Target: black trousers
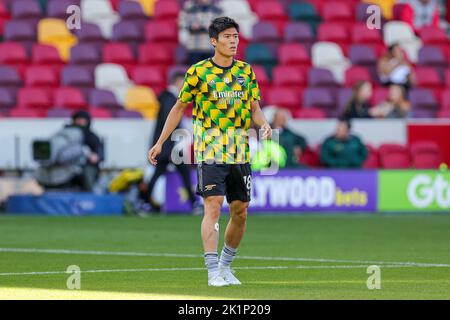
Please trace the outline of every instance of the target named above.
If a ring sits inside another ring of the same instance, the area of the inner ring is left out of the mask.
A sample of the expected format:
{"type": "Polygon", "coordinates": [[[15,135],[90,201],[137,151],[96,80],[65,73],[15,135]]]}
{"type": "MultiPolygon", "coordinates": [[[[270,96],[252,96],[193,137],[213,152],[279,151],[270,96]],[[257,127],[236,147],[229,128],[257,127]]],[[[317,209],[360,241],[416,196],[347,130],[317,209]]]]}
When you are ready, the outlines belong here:
{"type": "Polygon", "coordinates": [[[80,188],[82,191],[87,192],[92,192],[96,182],[99,176],[100,171],[98,166],[88,164],[88,165],[83,166],[82,171],[79,175],[75,176],[70,183],[72,186],[76,186],[80,188]]]}
{"type": "MultiPolygon", "coordinates": [[[[157,164],[153,176],[148,184],[148,188],[145,197],[146,200],[150,199],[155,185],[159,177],[166,174],[167,170],[167,166],[172,162],[162,160],[164,161],[159,160],[157,164]]],[[[191,183],[190,172],[190,167],[186,164],[182,163],[182,164],[175,165],[182,178],[184,186],[187,189],[190,201],[192,204],[197,200],[192,189],[191,183]]]]}

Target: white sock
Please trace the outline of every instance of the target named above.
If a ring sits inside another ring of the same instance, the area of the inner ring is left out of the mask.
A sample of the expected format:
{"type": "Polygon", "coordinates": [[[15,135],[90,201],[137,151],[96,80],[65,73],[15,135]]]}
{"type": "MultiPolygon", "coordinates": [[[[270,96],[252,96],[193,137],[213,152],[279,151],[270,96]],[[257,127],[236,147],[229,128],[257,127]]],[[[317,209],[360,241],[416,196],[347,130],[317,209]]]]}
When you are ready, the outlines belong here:
{"type": "Polygon", "coordinates": [[[237,248],[232,248],[228,246],[225,244],[221,253],[219,264],[221,268],[229,268],[235,257],[237,252],[237,248]]]}
{"type": "Polygon", "coordinates": [[[207,267],[208,272],[208,276],[210,277],[218,273],[219,269],[218,255],[217,252],[205,252],[204,257],[205,262],[205,266],[207,267]]]}

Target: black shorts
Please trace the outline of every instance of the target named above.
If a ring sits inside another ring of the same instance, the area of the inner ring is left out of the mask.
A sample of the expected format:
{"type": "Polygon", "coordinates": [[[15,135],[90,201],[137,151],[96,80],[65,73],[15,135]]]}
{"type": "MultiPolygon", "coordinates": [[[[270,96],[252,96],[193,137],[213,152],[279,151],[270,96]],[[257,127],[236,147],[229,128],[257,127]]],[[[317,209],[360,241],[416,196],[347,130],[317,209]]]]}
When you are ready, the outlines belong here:
{"type": "Polygon", "coordinates": [[[250,202],[251,194],[251,168],[250,164],[209,164],[202,162],[197,164],[197,177],[198,181],[197,188],[197,194],[204,198],[211,196],[221,195],[226,196],[228,204],[235,200],[239,200],[245,202],[250,202]]]}

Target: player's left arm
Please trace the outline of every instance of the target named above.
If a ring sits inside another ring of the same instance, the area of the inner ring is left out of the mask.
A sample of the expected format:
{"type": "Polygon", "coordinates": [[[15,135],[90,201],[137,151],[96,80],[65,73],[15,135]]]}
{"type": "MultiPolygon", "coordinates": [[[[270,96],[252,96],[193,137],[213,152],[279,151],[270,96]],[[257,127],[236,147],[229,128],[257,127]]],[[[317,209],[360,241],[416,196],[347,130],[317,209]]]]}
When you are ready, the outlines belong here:
{"type": "Polygon", "coordinates": [[[253,122],[257,125],[263,130],[263,134],[262,138],[265,139],[270,139],[272,136],[272,130],[263,113],[259,104],[258,100],[251,101],[252,118],[253,122]]]}

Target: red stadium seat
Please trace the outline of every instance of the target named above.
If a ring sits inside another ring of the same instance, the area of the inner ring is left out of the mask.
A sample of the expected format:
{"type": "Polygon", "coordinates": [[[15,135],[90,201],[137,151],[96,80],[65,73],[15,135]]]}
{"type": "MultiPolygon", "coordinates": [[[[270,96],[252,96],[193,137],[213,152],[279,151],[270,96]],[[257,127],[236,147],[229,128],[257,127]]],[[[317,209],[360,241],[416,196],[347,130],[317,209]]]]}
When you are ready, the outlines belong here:
{"type": "Polygon", "coordinates": [[[447,88],[450,88],[450,69],[447,69],[445,73],[445,84],[447,88]]]}
{"type": "Polygon", "coordinates": [[[369,72],[365,67],[359,66],[353,66],[351,67],[345,71],[345,86],[347,87],[351,87],[359,81],[364,80],[373,83],[373,80],[369,72]]]}
{"type": "Polygon", "coordinates": [[[174,64],[173,60],[175,56],[170,52],[174,52],[163,45],[147,43],[148,44],[141,45],[139,49],[138,60],[138,65],[145,66],[151,66],[159,68],[163,74],[167,74],[168,69],[174,64]]]}
{"type": "Polygon", "coordinates": [[[450,61],[450,45],[448,45],[447,48],[446,52],[447,60],[450,61]]]}
{"type": "Polygon", "coordinates": [[[255,11],[256,10],[256,6],[260,0],[247,0],[247,1],[249,4],[252,11],[255,11]]]}
{"type": "Polygon", "coordinates": [[[301,68],[290,66],[285,66],[281,65],[274,68],[272,72],[273,76],[273,86],[284,87],[298,90],[299,91],[303,89],[306,85],[306,80],[305,75],[301,69],[301,68]]]}
{"type": "MultiPolygon", "coordinates": [[[[326,0],[308,0],[307,2],[313,6],[318,14],[322,14],[321,13],[323,10],[323,5],[325,1],[326,0]]],[[[291,0],[290,3],[297,2],[299,1],[295,1],[291,0]]]]}
{"type": "Polygon", "coordinates": [[[420,37],[426,46],[427,45],[434,45],[439,47],[445,52],[449,47],[449,43],[447,35],[445,31],[445,29],[436,27],[434,26],[428,26],[421,28],[419,32],[420,37]]]}
{"type": "Polygon", "coordinates": [[[132,70],[136,64],[136,61],[133,55],[133,53],[129,45],[125,43],[109,42],[111,43],[107,43],[103,46],[102,55],[103,62],[108,63],[113,63],[121,65],[125,68],[130,77],[132,70]]]}
{"type": "Polygon", "coordinates": [[[152,88],[157,96],[166,86],[166,84],[163,73],[161,72],[160,68],[151,66],[136,66],[133,70],[131,74],[131,78],[136,84],[148,86],[152,88]]]}
{"type": "Polygon", "coordinates": [[[319,148],[314,149],[307,147],[307,148],[301,155],[300,159],[300,163],[305,165],[309,167],[321,167],[320,159],[319,155],[320,153],[319,148]]]}
{"type": "Polygon", "coordinates": [[[386,100],[387,100],[389,89],[385,87],[378,87],[374,89],[373,95],[371,100],[371,104],[374,105],[378,105],[382,102],[386,100]]]}
{"type": "Polygon", "coordinates": [[[236,56],[234,57],[238,60],[245,60],[245,53],[248,46],[249,41],[243,37],[241,36],[240,35],[239,44],[237,50],[236,56]]]}
{"type": "Polygon", "coordinates": [[[354,44],[364,44],[371,47],[376,53],[379,57],[385,50],[385,45],[381,34],[379,30],[373,29],[368,29],[366,23],[355,23],[351,28],[351,42],[354,44]]]}
{"type": "Polygon", "coordinates": [[[442,162],[442,157],[439,145],[431,141],[423,141],[421,142],[416,142],[410,146],[410,150],[412,158],[412,164],[414,168],[419,169],[437,169],[442,162]]]}
{"type": "Polygon", "coordinates": [[[262,66],[256,64],[251,66],[257,78],[258,82],[258,84],[269,85],[270,85],[270,79],[267,74],[266,69],[262,66]]]}
{"type": "Polygon", "coordinates": [[[52,103],[49,93],[45,90],[37,88],[22,88],[18,90],[17,97],[17,104],[19,108],[24,109],[32,109],[45,110],[51,107],[52,103]]]}
{"type": "Polygon", "coordinates": [[[4,42],[0,44],[0,64],[5,64],[15,68],[19,74],[23,79],[25,70],[30,63],[30,62],[25,49],[20,43],[14,42],[4,42]]]}
{"type": "Polygon", "coordinates": [[[168,43],[166,42],[173,43],[178,43],[178,24],[174,21],[148,21],[145,26],[145,41],[149,42],[168,43]]]}
{"type": "Polygon", "coordinates": [[[81,109],[85,109],[87,106],[83,93],[79,89],[71,87],[61,87],[54,91],[54,106],[76,110],[81,109]]]}
{"type": "Polygon", "coordinates": [[[4,2],[2,2],[4,1],[0,2],[0,16],[10,16],[9,12],[8,11],[4,2]]]}
{"type": "Polygon", "coordinates": [[[366,145],[367,150],[368,152],[368,156],[363,165],[363,168],[368,169],[377,169],[380,167],[378,151],[374,147],[370,145],[366,145]]]}
{"type": "Polygon", "coordinates": [[[294,112],[300,108],[300,101],[301,93],[296,90],[282,87],[284,88],[275,87],[270,90],[268,94],[267,100],[267,104],[286,108],[294,112]]]}
{"type": "Polygon", "coordinates": [[[354,13],[355,9],[351,3],[345,2],[339,1],[341,2],[335,1],[326,1],[322,7],[322,16],[325,21],[330,22],[352,23],[354,19],[354,13]]]}
{"type": "Polygon", "coordinates": [[[37,110],[25,108],[14,108],[10,110],[9,115],[10,117],[17,118],[38,118],[43,117],[45,116],[45,112],[37,110]]]}
{"type": "Polygon", "coordinates": [[[446,119],[450,119],[450,110],[440,110],[442,111],[438,112],[437,117],[439,118],[446,119]]]}
{"type": "Polygon", "coordinates": [[[51,68],[58,75],[65,64],[65,62],[61,58],[58,51],[54,46],[39,44],[34,44],[32,50],[32,64],[35,65],[43,66],[51,68]]]}
{"type": "Polygon", "coordinates": [[[412,14],[412,8],[408,5],[410,4],[400,3],[395,3],[392,9],[393,11],[393,19],[395,20],[404,21],[408,20],[406,17],[406,15],[408,15],[412,14]]]}
{"type": "Polygon", "coordinates": [[[269,21],[272,19],[277,19],[286,18],[287,20],[287,16],[281,3],[275,0],[259,0],[255,5],[255,12],[261,20],[265,21],[269,21]]]}
{"type": "Polygon", "coordinates": [[[11,15],[7,9],[5,3],[2,1],[0,1],[0,18],[2,18],[6,20],[9,20],[11,17],[11,15]]]}
{"type": "Polygon", "coordinates": [[[404,146],[396,144],[384,144],[379,147],[380,164],[382,168],[387,169],[406,169],[411,167],[411,163],[410,154],[407,148],[404,146]]]}
{"type": "MultiPolygon", "coordinates": [[[[145,65],[161,65],[168,66],[173,63],[173,54],[167,50],[167,49],[164,45],[151,43],[147,43],[139,46],[139,63],[145,65]]],[[[160,1],[163,2],[165,1],[160,1]]]]}
{"type": "Polygon", "coordinates": [[[43,66],[34,66],[34,65],[27,68],[25,75],[25,85],[28,87],[34,87],[53,90],[59,85],[59,81],[58,74],[56,74],[54,70],[49,67],[43,66]]]}
{"type": "Polygon", "coordinates": [[[327,41],[337,43],[342,49],[345,55],[347,55],[349,44],[350,46],[350,40],[349,35],[348,28],[340,23],[334,22],[328,23],[326,22],[319,25],[318,30],[318,41],[327,41]]]}
{"type": "Polygon", "coordinates": [[[175,0],[166,0],[162,1],[156,1],[154,7],[154,11],[153,18],[158,21],[172,21],[177,20],[180,9],[180,7],[177,1],[175,0]]]}
{"type": "Polygon", "coordinates": [[[280,34],[282,34],[285,26],[289,19],[283,8],[282,4],[277,1],[271,0],[265,0],[263,1],[259,1],[255,6],[255,13],[257,14],[261,21],[268,21],[273,23],[277,28],[280,34]]]}
{"type": "Polygon", "coordinates": [[[437,101],[440,101],[443,87],[443,84],[439,75],[435,68],[431,67],[417,67],[415,71],[416,76],[415,76],[418,87],[427,89],[432,90],[434,94],[437,101]]]}
{"type": "Polygon", "coordinates": [[[293,43],[284,44],[280,45],[278,54],[280,65],[298,66],[302,67],[305,72],[308,70],[311,65],[311,60],[306,49],[303,45],[293,43]]]}
{"type": "Polygon", "coordinates": [[[304,108],[299,110],[298,110],[294,113],[295,118],[304,119],[323,119],[327,118],[327,116],[326,112],[320,109],[316,108],[304,108]]]}
{"type": "Polygon", "coordinates": [[[421,39],[425,44],[429,44],[443,46],[447,46],[449,41],[446,34],[445,29],[436,27],[434,26],[427,26],[422,28],[421,27],[419,34],[421,39]]]}
{"type": "Polygon", "coordinates": [[[446,90],[442,92],[442,109],[445,110],[450,110],[450,89],[446,89],[446,90]]]}
{"type": "Polygon", "coordinates": [[[98,118],[102,119],[106,118],[106,119],[114,117],[111,111],[107,109],[101,108],[91,108],[90,107],[89,112],[93,118],[98,118]]]}
{"type": "Polygon", "coordinates": [[[116,11],[118,11],[119,4],[120,0],[109,0],[113,9],[116,11]]]}

